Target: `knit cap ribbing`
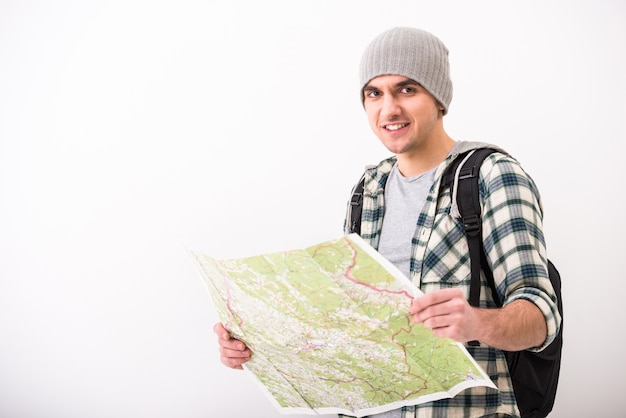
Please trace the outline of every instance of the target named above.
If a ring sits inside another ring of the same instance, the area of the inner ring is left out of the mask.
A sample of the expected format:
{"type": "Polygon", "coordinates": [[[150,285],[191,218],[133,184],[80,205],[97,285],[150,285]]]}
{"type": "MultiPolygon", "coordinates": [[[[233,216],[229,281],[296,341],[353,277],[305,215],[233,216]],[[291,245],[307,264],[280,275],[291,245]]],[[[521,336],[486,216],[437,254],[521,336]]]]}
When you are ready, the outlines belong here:
{"type": "Polygon", "coordinates": [[[396,27],[380,34],[371,42],[362,55],[360,71],[360,80],[362,89],[372,79],[381,75],[402,75],[418,82],[444,106],[443,115],[447,113],[452,97],[452,83],[450,77],[448,50],[441,40],[432,34],[421,29],[405,27],[396,27]]]}

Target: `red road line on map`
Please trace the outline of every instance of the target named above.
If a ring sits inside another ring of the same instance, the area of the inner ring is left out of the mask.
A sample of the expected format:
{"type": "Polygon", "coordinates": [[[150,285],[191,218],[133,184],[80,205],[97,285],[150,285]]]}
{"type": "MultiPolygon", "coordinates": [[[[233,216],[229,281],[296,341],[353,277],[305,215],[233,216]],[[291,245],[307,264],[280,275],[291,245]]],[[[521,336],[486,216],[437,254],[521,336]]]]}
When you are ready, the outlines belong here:
{"type": "MultiPolygon", "coordinates": [[[[391,290],[377,287],[359,280],[351,274],[352,269],[356,266],[356,262],[357,252],[352,242],[345,236],[343,239],[352,252],[351,263],[344,275],[346,279],[355,284],[363,286],[376,292],[400,295],[404,295],[413,300],[414,296],[406,290],[391,290]]],[[[404,345],[396,341],[396,337],[402,332],[411,333],[412,327],[409,319],[407,316],[407,328],[403,327],[393,334],[391,340],[403,353],[404,364],[407,366],[409,374],[413,374],[411,371],[411,367],[408,363],[408,354],[404,345]]],[[[416,394],[427,388],[426,380],[418,375],[413,375],[424,382],[421,388],[411,393],[416,394]]],[[[330,380],[337,383],[339,382],[331,379],[323,379],[326,380],[330,380]]],[[[354,379],[348,381],[354,381],[354,379]]]]}
{"type": "MultiPolygon", "coordinates": [[[[356,260],[357,252],[351,242],[345,237],[343,239],[351,250],[353,254],[352,258],[352,262],[345,275],[346,278],[354,283],[367,287],[377,292],[395,294],[403,294],[411,299],[414,298],[412,294],[405,290],[392,291],[392,290],[376,288],[376,287],[369,284],[358,281],[355,277],[350,274],[352,268],[356,266],[356,260]]],[[[402,328],[392,335],[392,342],[399,348],[400,348],[403,354],[404,361],[408,369],[408,373],[411,374],[411,367],[408,363],[408,354],[404,345],[396,341],[396,336],[403,332],[411,333],[412,327],[409,319],[407,316],[407,329],[402,328]]]]}
{"type": "Polygon", "coordinates": [[[351,250],[352,252],[352,262],[350,266],[346,270],[345,276],[348,280],[352,282],[366,287],[377,292],[383,293],[398,294],[403,294],[411,299],[415,298],[406,290],[394,290],[384,289],[378,288],[370,284],[362,282],[358,280],[351,274],[351,270],[356,266],[356,260],[357,252],[354,247],[352,243],[345,237],[343,239],[351,250]]]}

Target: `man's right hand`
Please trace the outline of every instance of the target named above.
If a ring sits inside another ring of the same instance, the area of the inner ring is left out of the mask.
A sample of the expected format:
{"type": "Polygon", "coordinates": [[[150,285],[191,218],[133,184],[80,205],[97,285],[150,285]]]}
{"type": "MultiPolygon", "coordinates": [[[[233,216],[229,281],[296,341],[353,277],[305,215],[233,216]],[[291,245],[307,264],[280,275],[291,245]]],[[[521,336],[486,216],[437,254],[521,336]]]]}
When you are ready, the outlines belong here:
{"type": "Polygon", "coordinates": [[[221,362],[226,366],[235,369],[243,369],[242,365],[250,360],[251,356],[251,351],[244,343],[231,337],[230,333],[225,329],[222,323],[216,323],[213,329],[217,336],[220,349],[221,362]]]}

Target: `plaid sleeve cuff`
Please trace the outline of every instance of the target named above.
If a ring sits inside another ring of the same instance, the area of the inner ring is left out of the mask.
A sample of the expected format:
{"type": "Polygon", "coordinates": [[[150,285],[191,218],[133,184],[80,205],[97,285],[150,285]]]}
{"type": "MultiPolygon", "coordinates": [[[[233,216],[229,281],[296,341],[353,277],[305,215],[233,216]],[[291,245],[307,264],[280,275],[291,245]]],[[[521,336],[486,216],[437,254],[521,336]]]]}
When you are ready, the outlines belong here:
{"type": "Polygon", "coordinates": [[[541,346],[530,348],[527,351],[539,352],[546,348],[555,338],[560,328],[561,318],[557,306],[556,301],[549,297],[547,293],[536,287],[527,287],[517,290],[511,294],[507,301],[509,303],[515,300],[527,300],[536,305],[541,311],[547,324],[547,337],[541,346]]]}

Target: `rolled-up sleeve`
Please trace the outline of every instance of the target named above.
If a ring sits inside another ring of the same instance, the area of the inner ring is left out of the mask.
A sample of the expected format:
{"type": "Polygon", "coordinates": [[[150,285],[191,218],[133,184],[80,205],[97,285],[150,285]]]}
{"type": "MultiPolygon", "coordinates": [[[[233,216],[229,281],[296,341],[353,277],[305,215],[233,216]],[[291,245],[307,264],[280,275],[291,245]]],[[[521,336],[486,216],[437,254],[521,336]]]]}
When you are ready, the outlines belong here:
{"type": "Polygon", "coordinates": [[[548,335],[542,346],[529,350],[541,351],[554,340],[560,327],[561,319],[558,309],[557,298],[549,277],[545,241],[543,231],[543,211],[538,190],[533,180],[521,167],[518,162],[507,156],[499,154],[489,157],[490,164],[482,164],[480,190],[483,197],[483,239],[486,255],[491,266],[500,300],[506,305],[516,300],[527,300],[535,304],[543,314],[547,325],[548,335]]]}

